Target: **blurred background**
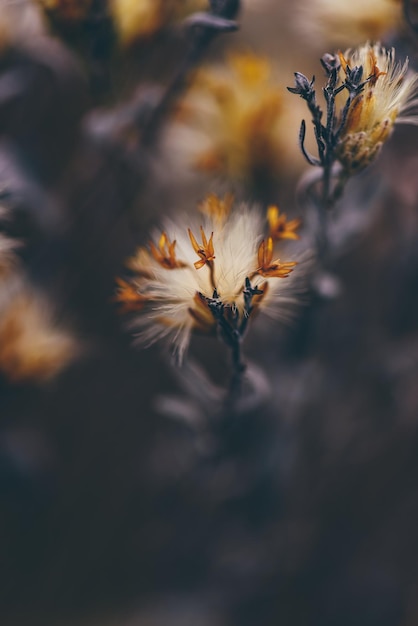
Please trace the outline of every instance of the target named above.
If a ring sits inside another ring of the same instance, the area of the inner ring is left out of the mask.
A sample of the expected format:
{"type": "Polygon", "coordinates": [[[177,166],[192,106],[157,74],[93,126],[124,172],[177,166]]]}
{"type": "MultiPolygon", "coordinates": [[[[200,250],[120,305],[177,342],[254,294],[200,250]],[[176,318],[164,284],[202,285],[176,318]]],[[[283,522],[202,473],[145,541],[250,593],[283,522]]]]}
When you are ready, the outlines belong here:
{"type": "Polygon", "coordinates": [[[418,37],[405,21],[400,1],[243,0],[237,17],[232,1],[227,19],[238,19],[239,31],[219,33],[207,23],[208,3],[202,0],[0,0],[0,541],[0,622],[6,626],[347,626],[415,626],[418,622],[418,135],[416,126],[398,126],[373,165],[350,180],[332,218],[330,268],[338,289],[327,299],[308,289],[291,326],[255,321],[244,344],[253,378],[258,381],[259,397],[224,425],[215,420],[228,374],[228,354],[212,338],[194,337],[189,360],[181,370],[171,364],[166,345],[138,349],[114,301],[116,276],[123,275],[125,261],[165,216],[192,212],[206,194],[230,192],[265,209],[270,202],[304,221],[298,251],[312,249],[314,240],[306,207],[297,202],[297,184],[307,167],[297,142],[301,118],[310,119],[301,99],[287,92],[296,70],[322,81],[321,55],[378,39],[417,69],[418,37]],[[259,82],[250,89],[237,68],[239,54],[262,69],[259,82]],[[274,109],[258,108],[268,94],[274,109]],[[249,114],[258,121],[247,134],[249,114]]]}

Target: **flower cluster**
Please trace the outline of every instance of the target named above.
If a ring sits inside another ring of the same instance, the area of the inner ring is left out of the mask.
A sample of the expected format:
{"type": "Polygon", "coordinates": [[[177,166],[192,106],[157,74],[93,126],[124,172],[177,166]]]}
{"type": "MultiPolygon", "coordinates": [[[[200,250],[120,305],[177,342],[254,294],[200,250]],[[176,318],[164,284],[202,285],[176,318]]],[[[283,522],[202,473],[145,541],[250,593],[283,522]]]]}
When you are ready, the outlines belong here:
{"type": "Polygon", "coordinates": [[[305,122],[302,122],[300,136],[302,151],[309,163],[329,169],[337,159],[342,166],[345,174],[349,175],[363,169],[371,163],[390,134],[395,123],[418,124],[418,75],[412,72],[408,74],[408,59],[403,63],[396,63],[394,49],[387,50],[378,44],[373,45],[368,43],[355,50],[351,50],[335,55],[325,54],[321,61],[328,78],[327,83],[323,90],[327,106],[325,125],[322,120],[323,112],[317,103],[314,80],[310,81],[301,73],[295,73],[295,87],[287,88],[293,93],[297,94],[306,101],[312,116],[318,150],[318,158],[310,156],[304,148],[305,122]]]}
{"type": "Polygon", "coordinates": [[[125,312],[136,312],[132,322],[139,330],[138,338],[142,344],[150,344],[164,337],[171,338],[175,353],[180,361],[194,330],[209,334],[216,330],[221,310],[223,324],[246,325],[249,315],[258,310],[280,317],[286,316],[291,301],[292,281],[287,280],[296,265],[294,261],[284,262],[277,255],[277,241],[287,238],[297,238],[296,230],[301,225],[298,220],[287,221],[275,206],[268,208],[268,221],[256,210],[244,205],[234,207],[230,195],[222,199],[211,194],[200,206],[202,217],[201,223],[188,228],[176,223],[168,223],[164,230],[148,248],[140,247],[127,264],[133,274],[128,280],[119,280],[116,298],[125,312]]]}

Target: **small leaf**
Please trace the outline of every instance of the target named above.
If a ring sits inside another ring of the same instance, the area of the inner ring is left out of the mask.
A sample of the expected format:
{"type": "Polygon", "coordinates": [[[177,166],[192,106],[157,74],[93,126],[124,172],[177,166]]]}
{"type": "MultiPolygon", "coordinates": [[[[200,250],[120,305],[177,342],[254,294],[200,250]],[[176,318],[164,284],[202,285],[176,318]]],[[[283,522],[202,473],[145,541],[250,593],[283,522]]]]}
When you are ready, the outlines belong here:
{"type": "Polygon", "coordinates": [[[299,134],[299,145],[303,155],[309,164],[315,166],[320,166],[321,164],[320,160],[315,157],[307,152],[304,145],[305,138],[306,132],[306,125],[305,120],[302,120],[300,129],[299,134]]]}

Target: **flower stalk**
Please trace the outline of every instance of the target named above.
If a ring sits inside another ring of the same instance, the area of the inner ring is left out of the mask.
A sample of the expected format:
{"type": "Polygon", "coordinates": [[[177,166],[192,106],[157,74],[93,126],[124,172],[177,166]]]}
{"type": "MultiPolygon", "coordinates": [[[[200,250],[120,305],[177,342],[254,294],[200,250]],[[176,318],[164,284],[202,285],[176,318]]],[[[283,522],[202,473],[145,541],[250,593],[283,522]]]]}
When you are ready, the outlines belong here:
{"type": "Polygon", "coordinates": [[[258,211],[241,204],[234,209],[230,195],[222,199],[210,194],[198,207],[204,215],[198,237],[195,219],[191,228],[181,221],[177,224],[168,222],[160,235],[150,242],[148,248],[140,247],[127,264],[132,274],[125,279],[118,279],[115,299],[124,313],[130,314],[132,327],[138,330],[136,337],[138,342],[148,346],[160,339],[166,338],[170,341],[175,362],[180,365],[193,333],[213,336],[226,345],[230,353],[232,370],[225,405],[229,411],[234,411],[242,391],[246,365],[242,352],[242,344],[250,319],[263,312],[275,318],[287,319],[294,302],[295,288],[293,274],[297,261],[282,261],[279,255],[279,241],[283,239],[297,239],[300,220],[289,220],[274,206],[269,207],[264,218],[258,211]]]}
{"type": "Polygon", "coordinates": [[[354,50],[348,50],[344,53],[324,55],[321,60],[327,79],[323,92],[326,105],[326,116],[317,104],[313,78],[310,82],[302,73],[295,73],[295,87],[288,88],[290,92],[298,95],[305,100],[311,113],[317,147],[317,156],[309,154],[305,147],[306,122],[302,120],[299,137],[301,150],[308,163],[322,169],[320,192],[312,194],[319,214],[320,231],[318,237],[319,257],[325,259],[328,245],[327,228],[328,213],[344,190],[345,184],[350,177],[366,168],[377,156],[381,148],[392,132],[395,123],[418,124],[418,78],[417,74],[408,71],[408,58],[402,63],[396,62],[394,49],[387,50],[379,45],[367,43],[354,50]],[[343,91],[346,96],[344,101],[340,95],[343,91]]]}
{"type": "Polygon", "coordinates": [[[242,344],[250,317],[253,310],[253,300],[255,296],[264,295],[264,290],[252,286],[248,276],[245,280],[245,286],[243,291],[244,303],[244,310],[242,316],[234,304],[230,305],[226,305],[220,298],[216,289],[215,289],[211,298],[206,297],[199,292],[199,297],[205,302],[212,314],[217,325],[218,335],[221,340],[230,350],[232,372],[228,392],[225,401],[225,407],[232,410],[236,401],[241,394],[244,376],[247,366],[242,353],[242,344]]]}
{"type": "Polygon", "coordinates": [[[312,117],[312,121],[317,148],[317,156],[311,155],[305,147],[306,127],[306,122],[302,119],[299,135],[299,142],[301,151],[306,160],[310,165],[322,168],[321,192],[316,198],[319,222],[318,245],[319,252],[321,259],[326,256],[328,244],[327,228],[328,218],[328,211],[332,209],[338,196],[342,191],[345,180],[344,175],[339,178],[336,185],[332,185],[334,166],[338,158],[337,150],[342,132],[346,124],[349,110],[354,100],[364,89],[371,76],[363,81],[363,70],[362,66],[356,66],[351,69],[347,63],[344,64],[345,80],[340,84],[341,55],[325,54],[320,60],[328,81],[322,91],[326,102],[326,123],[322,122],[324,114],[316,99],[315,76],[310,82],[305,75],[295,72],[295,87],[288,87],[289,91],[305,100],[312,117]],[[348,91],[348,95],[340,116],[337,114],[336,97],[344,90],[348,91]]]}

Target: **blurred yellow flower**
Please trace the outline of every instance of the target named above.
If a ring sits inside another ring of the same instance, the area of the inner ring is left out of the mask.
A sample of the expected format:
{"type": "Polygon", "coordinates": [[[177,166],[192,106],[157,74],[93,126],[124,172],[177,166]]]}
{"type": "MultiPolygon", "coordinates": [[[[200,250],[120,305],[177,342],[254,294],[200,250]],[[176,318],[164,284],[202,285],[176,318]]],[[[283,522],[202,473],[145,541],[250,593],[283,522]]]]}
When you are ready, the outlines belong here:
{"type": "Polygon", "coordinates": [[[0,304],[0,373],[13,383],[44,383],[60,373],[79,353],[78,343],[71,333],[57,326],[53,321],[49,307],[44,298],[18,281],[15,281],[9,292],[9,286],[1,285],[0,304]]]}
{"type": "MultiPolygon", "coordinates": [[[[31,287],[24,278],[23,269],[15,252],[20,243],[0,234],[0,374],[13,383],[42,383],[54,377],[75,358],[80,351],[78,342],[69,330],[58,327],[54,320],[47,300],[31,287]]],[[[0,217],[4,214],[0,207],[0,217]]]]}
{"type": "Polygon", "coordinates": [[[336,46],[355,45],[367,40],[379,40],[387,33],[399,28],[402,23],[402,0],[304,0],[297,5],[295,10],[297,29],[306,36],[306,40],[323,47],[331,44],[336,46]]]}
{"type": "Polygon", "coordinates": [[[234,202],[234,196],[231,194],[226,194],[223,200],[214,194],[209,194],[199,206],[200,212],[213,219],[218,226],[222,226],[228,217],[234,202]]]}
{"type": "Polygon", "coordinates": [[[292,128],[292,110],[284,106],[285,91],[275,78],[270,61],[266,58],[248,52],[230,54],[225,65],[202,68],[197,72],[189,90],[182,102],[178,104],[177,121],[177,143],[188,155],[190,165],[198,171],[231,179],[252,182],[260,173],[264,176],[279,177],[293,169],[295,159],[300,167],[300,156],[297,152],[296,142],[292,140],[298,124],[292,128]]]}
{"type": "Polygon", "coordinates": [[[208,0],[110,0],[110,9],[114,22],[116,32],[122,45],[129,45],[140,39],[150,37],[172,22],[180,19],[196,11],[208,9],[209,5],[208,0]]]}

